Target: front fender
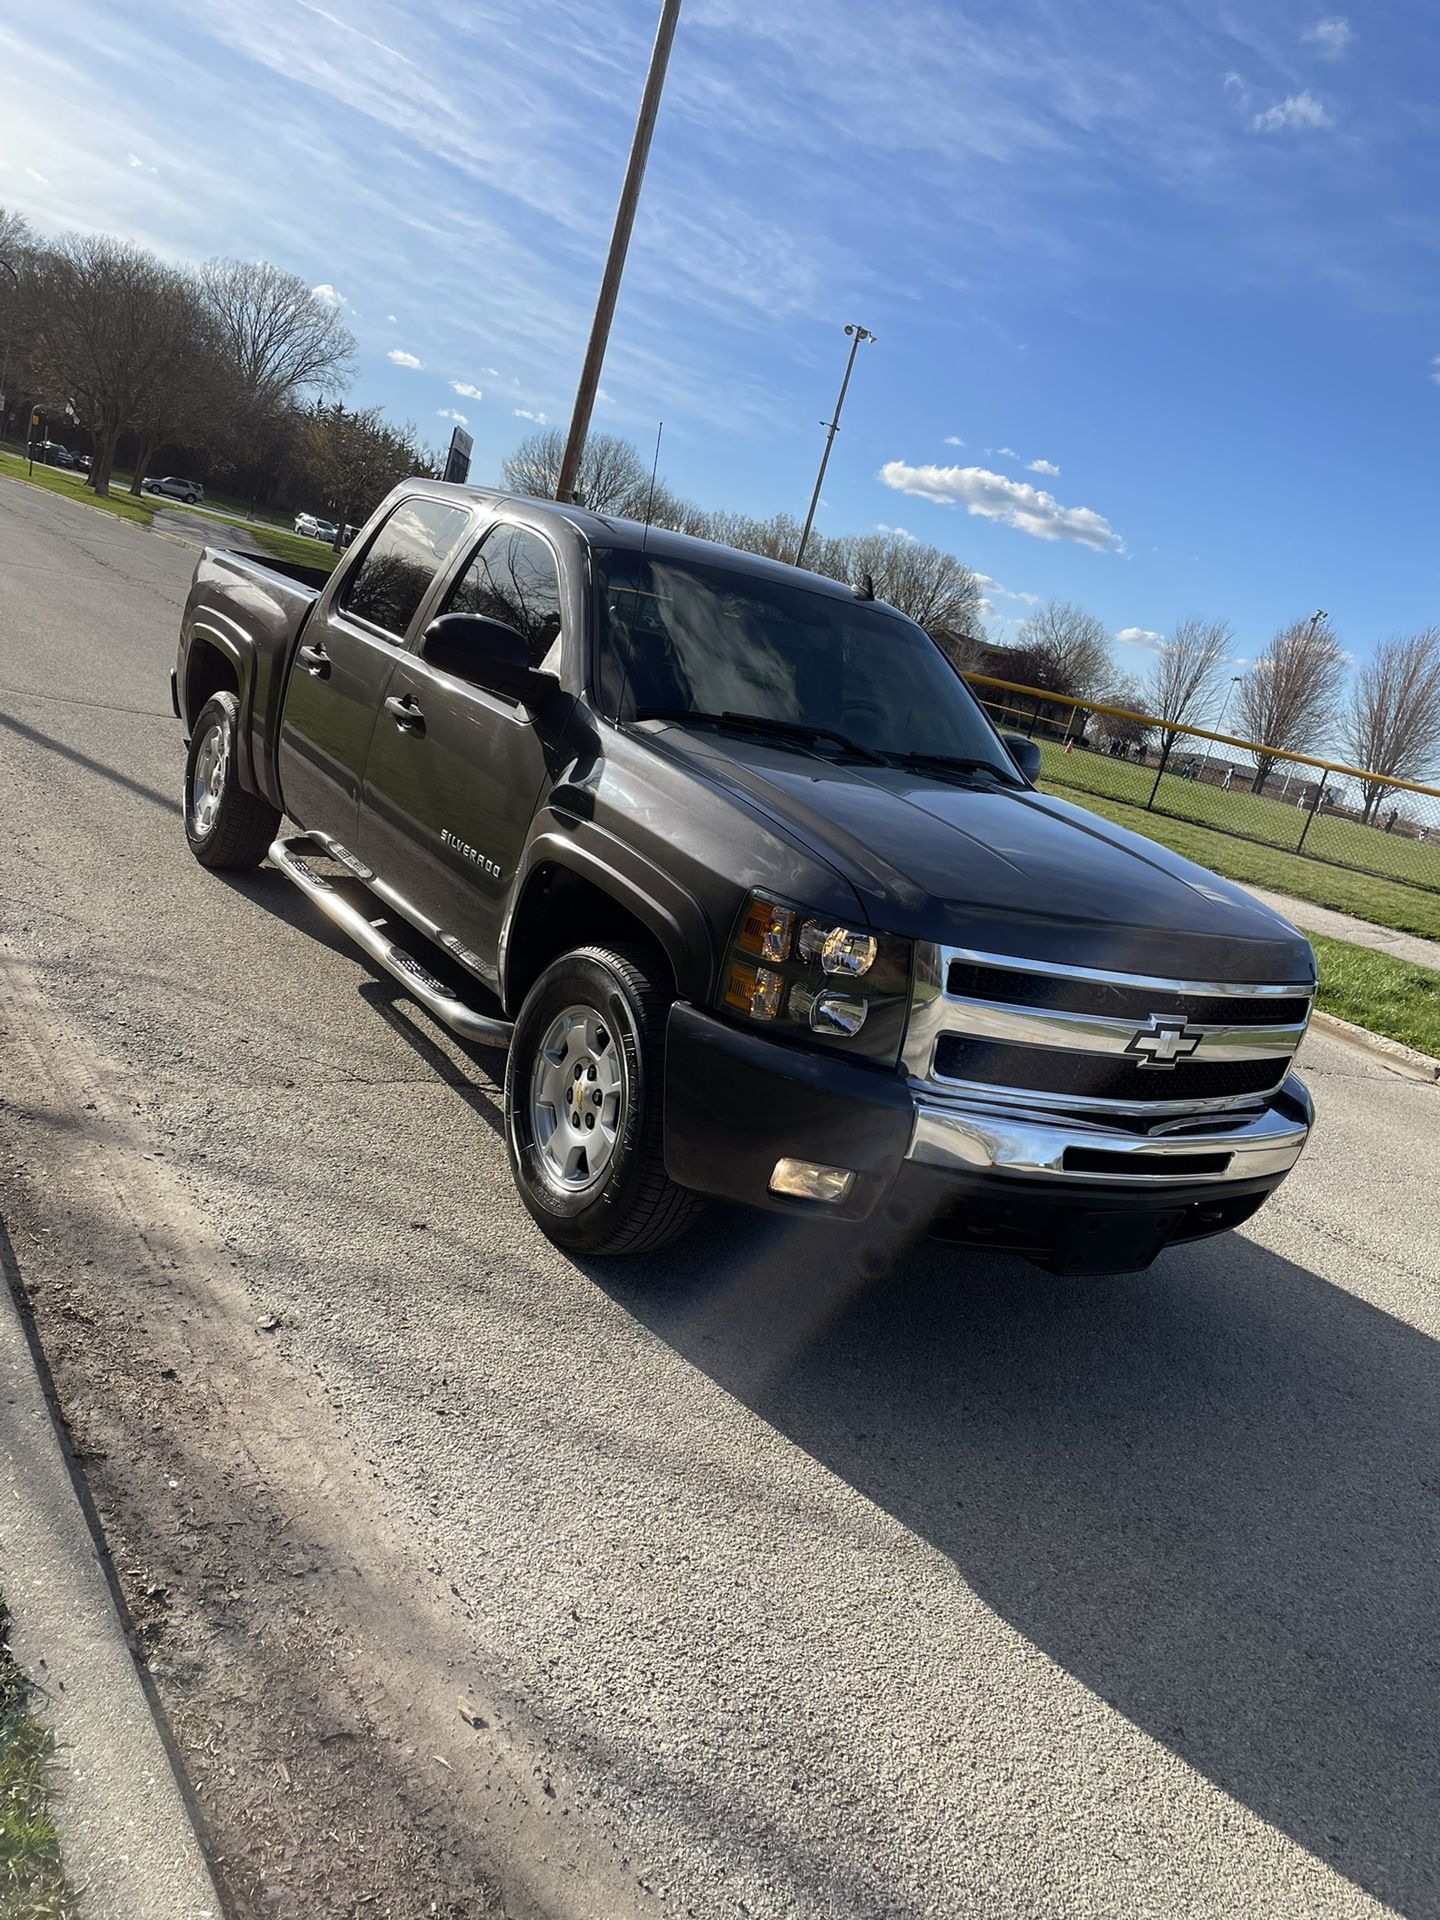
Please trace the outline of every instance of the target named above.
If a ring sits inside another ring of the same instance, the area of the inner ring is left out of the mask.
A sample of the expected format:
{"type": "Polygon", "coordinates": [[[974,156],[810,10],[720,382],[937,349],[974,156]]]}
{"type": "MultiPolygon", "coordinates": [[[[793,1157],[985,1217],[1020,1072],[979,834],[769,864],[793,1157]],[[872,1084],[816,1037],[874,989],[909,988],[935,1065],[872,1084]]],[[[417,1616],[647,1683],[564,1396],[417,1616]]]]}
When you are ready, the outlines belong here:
{"type": "Polygon", "coordinates": [[[712,928],[698,901],[670,875],[593,821],[563,827],[551,816],[538,822],[525,848],[500,935],[498,959],[504,1005],[512,1007],[511,968],[514,929],[522,922],[527,891],[541,875],[556,869],[567,872],[603,891],[645,928],[667,955],[681,997],[707,1002],[711,995],[717,962],[712,928]]]}

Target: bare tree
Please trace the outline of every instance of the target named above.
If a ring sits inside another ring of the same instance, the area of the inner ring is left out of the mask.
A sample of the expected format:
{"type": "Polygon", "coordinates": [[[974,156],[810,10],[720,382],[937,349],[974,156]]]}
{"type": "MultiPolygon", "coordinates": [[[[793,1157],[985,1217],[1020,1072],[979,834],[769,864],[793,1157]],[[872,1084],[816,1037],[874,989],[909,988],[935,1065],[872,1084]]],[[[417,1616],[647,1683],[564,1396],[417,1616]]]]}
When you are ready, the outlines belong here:
{"type": "Polygon", "coordinates": [[[27,222],[17,213],[0,206],[0,432],[3,428],[10,397],[12,373],[22,370],[27,356],[34,302],[31,296],[33,236],[27,222]]]}
{"type": "MultiPolygon", "coordinates": [[[[586,444],[576,486],[585,506],[595,512],[625,518],[644,519],[651,488],[651,468],[631,443],[614,434],[592,434],[586,444]]],[[[555,498],[566,438],[558,428],[545,428],[527,437],[502,464],[502,484],[508,491],[540,498],[555,498]]]]}
{"type": "MultiPolygon", "coordinates": [[[[1162,720],[1178,725],[1203,726],[1217,705],[1221,680],[1232,656],[1233,632],[1229,622],[1188,618],[1179,622],[1156,658],[1141,696],[1149,711],[1162,720]]],[[[1176,735],[1168,728],[1164,737],[1167,747],[1172,746],[1176,735]]]]}
{"type": "Polygon", "coordinates": [[[366,518],[395,483],[426,469],[428,465],[416,442],[415,428],[408,424],[398,428],[387,422],[379,406],[356,411],[318,401],[303,419],[302,459],[321,504],[336,518],[336,547],[343,545],[346,525],[366,518]]]}
{"type": "MultiPolygon", "coordinates": [[[[1408,780],[1421,780],[1440,763],[1440,630],[1432,626],[1414,635],[1394,637],[1381,643],[1357,676],[1345,721],[1344,739],[1347,753],[1356,767],[1408,780]]],[[[1383,796],[1389,791],[1381,782],[1363,783],[1363,819],[1371,822],[1383,796]]]]}
{"type": "Polygon", "coordinates": [[[227,343],[205,299],[198,279],[192,273],[179,276],[171,295],[178,303],[171,330],[173,348],[166,378],[155,386],[133,421],[138,439],[129,491],[138,498],[157,450],[182,438],[187,446],[195,446],[234,427],[240,397],[227,343]]]}
{"type": "Polygon", "coordinates": [[[1035,609],[1020,629],[1018,650],[1026,659],[1027,670],[1035,676],[1028,682],[1042,689],[1080,698],[1092,697],[1115,675],[1105,626],[1096,618],[1070,603],[1052,600],[1035,609]]]}
{"type": "Polygon", "coordinates": [[[357,345],[335,306],[316,295],[301,278],[270,263],[213,258],[200,272],[201,295],[224,341],[240,387],[251,409],[274,409],[307,394],[327,395],[345,387],[351,374],[357,345]]]}
{"type": "MultiPolygon", "coordinates": [[[[1277,633],[1240,683],[1236,704],[1237,724],[1246,738],[1264,747],[1302,753],[1315,749],[1335,721],[1347,666],[1337,638],[1323,614],[1295,622],[1277,633]]],[[[1252,791],[1260,794],[1281,755],[1257,750],[1252,791]]]]}
{"type": "Polygon", "coordinates": [[[183,346],[190,302],[184,276],[164,266],[147,250],[103,236],[67,236],[42,258],[37,358],[41,373],[92,435],[94,451],[88,486],[106,496],[118,438],[123,429],[139,424],[161,391],[183,346]]]}

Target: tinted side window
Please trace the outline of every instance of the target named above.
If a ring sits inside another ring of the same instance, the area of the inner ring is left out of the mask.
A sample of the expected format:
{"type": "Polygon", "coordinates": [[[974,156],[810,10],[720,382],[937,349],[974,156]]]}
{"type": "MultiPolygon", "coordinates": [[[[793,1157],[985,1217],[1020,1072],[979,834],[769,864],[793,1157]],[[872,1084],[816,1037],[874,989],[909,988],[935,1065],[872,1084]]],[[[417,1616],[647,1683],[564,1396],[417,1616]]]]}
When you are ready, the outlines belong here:
{"type": "Polygon", "coordinates": [[[419,498],[402,502],[389,517],[342,590],[340,604],[352,614],[401,639],[427,590],[463,535],[469,518],[465,509],[419,498]]]}
{"type": "Polygon", "coordinates": [[[447,610],[484,615],[512,627],[528,641],[531,666],[540,667],[562,629],[560,587],[554,555],[540,537],[523,529],[498,527],[489,535],[454,590],[447,610]]]}

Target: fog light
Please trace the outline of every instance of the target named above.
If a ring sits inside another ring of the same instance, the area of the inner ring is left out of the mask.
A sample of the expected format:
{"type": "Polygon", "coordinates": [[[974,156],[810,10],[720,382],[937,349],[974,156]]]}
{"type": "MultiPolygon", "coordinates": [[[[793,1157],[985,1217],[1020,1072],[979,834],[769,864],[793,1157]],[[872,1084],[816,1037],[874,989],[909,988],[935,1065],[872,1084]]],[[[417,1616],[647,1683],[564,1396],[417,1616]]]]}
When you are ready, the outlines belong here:
{"type": "Polygon", "coordinates": [[[853,1184],[854,1174],[851,1170],[790,1158],[782,1158],[776,1163],[769,1185],[773,1193],[834,1204],[841,1202],[847,1197],[853,1184]]]}

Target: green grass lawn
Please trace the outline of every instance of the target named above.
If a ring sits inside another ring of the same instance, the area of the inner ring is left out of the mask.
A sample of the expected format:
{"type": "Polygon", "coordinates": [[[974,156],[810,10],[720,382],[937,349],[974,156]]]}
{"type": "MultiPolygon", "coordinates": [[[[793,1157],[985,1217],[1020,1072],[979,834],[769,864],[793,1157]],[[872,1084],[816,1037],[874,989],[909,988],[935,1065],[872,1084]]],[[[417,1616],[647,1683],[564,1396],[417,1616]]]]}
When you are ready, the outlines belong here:
{"type": "MultiPolygon", "coordinates": [[[[1422,795],[1396,793],[1396,803],[1402,813],[1432,826],[1430,838],[1423,845],[1406,832],[1391,833],[1322,811],[1313,822],[1306,837],[1307,855],[1407,884],[1440,888],[1440,803],[1422,795]]],[[[1280,774],[1271,777],[1274,794],[1256,795],[1237,787],[1230,792],[1200,780],[1189,781],[1167,770],[1155,795],[1154,810],[1193,825],[1211,827],[1293,854],[1305,821],[1305,812],[1295,804],[1296,796],[1280,797],[1280,774]]],[[[1067,755],[1055,742],[1041,743],[1044,782],[1143,809],[1154,785],[1156,769],[1080,748],[1067,755]]],[[[1182,748],[1176,751],[1175,764],[1182,764],[1187,756],[1182,748]]],[[[1354,782],[1342,784],[1353,794],[1354,782]]]]}
{"type": "Polygon", "coordinates": [[[1440,895],[1334,866],[1096,796],[1045,782],[1059,797],[1073,801],[1111,821],[1153,839],[1185,857],[1239,883],[1266,888],[1405,932],[1440,940],[1440,895]]]}
{"type": "Polygon", "coordinates": [[[330,573],[341,557],[327,544],[300,536],[289,531],[260,526],[254,523],[243,523],[257,543],[268,552],[288,561],[321,569],[330,573]]]}
{"type": "Polygon", "coordinates": [[[1370,949],[1312,934],[1319,970],[1318,1006],[1333,1015],[1415,1048],[1432,1057],[1440,1057],[1440,973],[1370,949]]]}
{"type": "Polygon", "coordinates": [[[50,1776],[54,1743],[29,1712],[30,1688],[6,1649],[10,1615],[0,1600],[0,1920],[75,1920],[76,1908],[61,1867],[59,1841],[50,1810],[50,1776]]]}
{"type": "Polygon", "coordinates": [[[25,459],[0,451],[0,474],[48,492],[57,494],[142,526],[151,526],[154,517],[152,508],[121,492],[102,499],[84,487],[80,476],[64,470],[36,464],[32,474],[27,475],[25,459]]]}

